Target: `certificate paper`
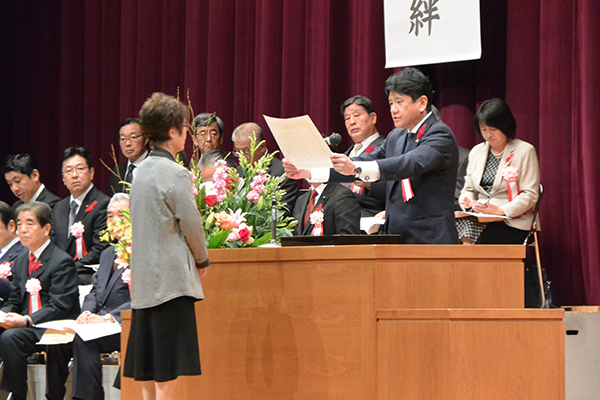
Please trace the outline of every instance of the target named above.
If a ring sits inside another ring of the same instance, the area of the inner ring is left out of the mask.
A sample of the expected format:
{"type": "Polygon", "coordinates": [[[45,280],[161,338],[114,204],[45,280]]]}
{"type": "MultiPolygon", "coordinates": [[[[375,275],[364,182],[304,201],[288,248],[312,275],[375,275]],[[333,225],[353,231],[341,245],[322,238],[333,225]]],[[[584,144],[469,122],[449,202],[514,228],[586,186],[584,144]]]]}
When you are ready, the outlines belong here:
{"type": "Polygon", "coordinates": [[[286,159],[299,169],[324,168],[332,168],[330,157],[332,153],[314,124],[308,115],[284,119],[271,117],[263,115],[281,151],[286,159]]]}

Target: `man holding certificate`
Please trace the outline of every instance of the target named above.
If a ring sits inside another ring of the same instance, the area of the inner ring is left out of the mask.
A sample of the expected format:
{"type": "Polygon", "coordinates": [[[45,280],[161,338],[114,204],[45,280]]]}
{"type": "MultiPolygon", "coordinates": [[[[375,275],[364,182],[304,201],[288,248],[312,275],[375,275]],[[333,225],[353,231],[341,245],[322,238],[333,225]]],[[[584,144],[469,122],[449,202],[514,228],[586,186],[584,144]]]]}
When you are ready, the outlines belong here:
{"type": "Polygon", "coordinates": [[[395,127],[381,146],[369,153],[351,159],[344,154],[334,154],[330,157],[334,168],[299,169],[293,164],[285,160],[284,165],[288,177],[297,179],[304,178],[316,182],[351,182],[359,178],[365,182],[386,181],[386,229],[388,234],[401,234],[403,244],[458,244],[454,213],[454,190],[456,182],[458,163],[458,147],[454,135],[449,127],[435,118],[431,111],[433,90],[429,79],[417,69],[406,68],[400,72],[393,75],[386,81],[386,90],[395,127]]]}

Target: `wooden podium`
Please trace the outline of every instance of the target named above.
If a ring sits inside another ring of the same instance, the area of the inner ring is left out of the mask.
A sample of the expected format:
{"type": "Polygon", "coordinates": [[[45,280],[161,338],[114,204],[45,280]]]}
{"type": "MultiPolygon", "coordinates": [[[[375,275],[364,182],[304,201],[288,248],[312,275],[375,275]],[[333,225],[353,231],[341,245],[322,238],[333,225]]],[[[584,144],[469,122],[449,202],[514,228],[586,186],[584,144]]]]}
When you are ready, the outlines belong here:
{"type": "MultiPolygon", "coordinates": [[[[203,376],[181,377],[176,394],[177,399],[365,399],[414,398],[397,395],[393,382],[402,385],[402,365],[384,357],[387,351],[383,341],[401,333],[383,333],[392,319],[405,318],[405,311],[425,315],[435,309],[514,309],[508,318],[513,321],[518,313],[526,313],[540,323],[552,325],[551,329],[541,331],[540,343],[545,343],[544,333],[555,339],[544,351],[565,356],[556,335],[562,320],[553,310],[524,310],[523,246],[457,246],[362,245],[352,246],[296,247],[265,249],[210,250],[211,265],[204,286],[206,299],[196,305],[198,331],[203,376]]],[[[139,384],[123,378],[122,398],[141,399],[139,384]]],[[[513,341],[515,345],[512,350],[524,358],[541,356],[513,341]]],[[[124,352],[128,335],[130,314],[124,314],[122,342],[124,352]]],[[[433,324],[421,318],[423,334],[433,324]]],[[[513,372],[514,377],[534,373],[524,370],[513,372]]],[[[424,375],[422,382],[410,384],[432,385],[424,375]]],[[[564,372],[564,365],[546,365],[564,372]]],[[[561,399],[565,397],[545,396],[540,398],[561,399]]],[[[404,327],[393,322],[394,329],[404,327]]],[[[524,364],[515,368],[529,368],[524,364]]],[[[455,397],[429,397],[433,399],[455,397]]],[[[502,399],[520,398],[507,396],[502,399]]]]}

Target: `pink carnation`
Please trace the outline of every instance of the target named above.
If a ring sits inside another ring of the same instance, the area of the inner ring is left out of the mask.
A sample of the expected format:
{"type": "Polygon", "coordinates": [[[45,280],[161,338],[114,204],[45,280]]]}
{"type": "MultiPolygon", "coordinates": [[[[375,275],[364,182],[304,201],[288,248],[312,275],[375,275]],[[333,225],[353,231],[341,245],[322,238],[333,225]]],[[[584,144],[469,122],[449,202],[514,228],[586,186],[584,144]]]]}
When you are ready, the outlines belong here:
{"type": "Polygon", "coordinates": [[[260,199],[260,192],[259,192],[255,190],[251,190],[247,195],[246,197],[249,201],[253,201],[256,205],[257,204],[259,199],[260,199]]]}
{"type": "Polygon", "coordinates": [[[70,227],[70,234],[76,238],[81,238],[85,230],[83,223],[79,221],[75,223],[70,227]]]}
{"type": "Polygon", "coordinates": [[[128,268],[126,268],[123,272],[121,278],[123,282],[129,285],[130,285],[131,281],[131,270],[128,268]]]}
{"type": "Polygon", "coordinates": [[[27,280],[25,287],[27,292],[32,296],[36,296],[41,290],[42,289],[41,284],[39,280],[35,278],[30,278],[32,279],[27,280]]]}
{"type": "Polygon", "coordinates": [[[5,262],[1,264],[0,265],[0,278],[3,279],[7,280],[9,276],[13,275],[12,274],[12,270],[11,266],[12,262],[5,262]]]}
{"type": "Polygon", "coordinates": [[[503,179],[507,181],[508,182],[516,182],[518,175],[518,169],[512,166],[506,166],[502,174],[503,179]]]}

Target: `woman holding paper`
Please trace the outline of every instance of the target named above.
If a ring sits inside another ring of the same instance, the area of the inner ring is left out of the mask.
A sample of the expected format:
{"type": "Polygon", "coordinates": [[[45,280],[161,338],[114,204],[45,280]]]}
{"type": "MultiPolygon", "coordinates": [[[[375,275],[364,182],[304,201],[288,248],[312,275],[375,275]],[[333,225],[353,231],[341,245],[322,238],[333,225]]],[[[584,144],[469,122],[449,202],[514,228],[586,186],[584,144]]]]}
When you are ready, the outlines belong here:
{"type": "Polygon", "coordinates": [[[459,199],[462,210],[491,215],[498,215],[498,220],[485,223],[474,217],[461,218],[456,221],[460,239],[464,243],[491,244],[522,244],[526,238],[533,219],[533,211],[539,195],[540,177],[538,159],[535,149],[531,144],[515,138],[516,132],[516,122],[508,105],[502,99],[491,99],[482,103],[474,118],[474,125],[477,132],[486,141],[471,149],[464,185],[459,199]]]}

